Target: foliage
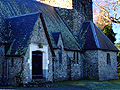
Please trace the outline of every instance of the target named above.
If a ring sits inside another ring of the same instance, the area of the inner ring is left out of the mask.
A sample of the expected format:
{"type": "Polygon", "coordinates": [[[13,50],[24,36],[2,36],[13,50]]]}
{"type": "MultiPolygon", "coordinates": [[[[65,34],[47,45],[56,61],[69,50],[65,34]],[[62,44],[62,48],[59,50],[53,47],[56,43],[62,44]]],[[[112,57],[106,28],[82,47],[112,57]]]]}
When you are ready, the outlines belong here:
{"type": "Polygon", "coordinates": [[[113,32],[112,25],[113,24],[108,24],[110,25],[106,25],[103,29],[103,33],[110,39],[113,44],[115,40],[116,41],[115,35],[117,35],[113,32]]]}
{"type": "MultiPolygon", "coordinates": [[[[117,60],[118,72],[119,78],[120,76],[120,52],[118,52],[117,56],[117,60]]],[[[120,43],[116,43],[115,45],[120,51],[120,43]]]]}
{"type": "Polygon", "coordinates": [[[115,43],[115,45],[120,51],[120,43],[115,43]]]}
{"type": "Polygon", "coordinates": [[[43,45],[39,44],[39,46],[38,44],[39,48],[43,48],[43,45]]]}
{"type": "Polygon", "coordinates": [[[23,83],[22,82],[23,71],[21,69],[21,71],[17,73],[15,77],[16,77],[16,83],[21,84],[19,83],[23,83]]]}

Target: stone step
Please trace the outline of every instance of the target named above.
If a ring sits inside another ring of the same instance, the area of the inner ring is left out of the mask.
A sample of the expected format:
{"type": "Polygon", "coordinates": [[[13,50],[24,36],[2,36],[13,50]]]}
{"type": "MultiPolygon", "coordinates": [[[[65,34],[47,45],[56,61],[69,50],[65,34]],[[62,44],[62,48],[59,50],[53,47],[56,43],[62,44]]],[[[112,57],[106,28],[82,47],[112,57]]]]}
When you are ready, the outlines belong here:
{"type": "Polygon", "coordinates": [[[39,85],[48,84],[52,84],[52,82],[50,81],[45,80],[47,79],[34,79],[30,82],[27,83],[30,85],[39,85]]]}
{"type": "Polygon", "coordinates": [[[54,84],[42,84],[38,85],[27,85],[27,87],[58,87],[58,85],[54,84]]]}
{"type": "Polygon", "coordinates": [[[50,81],[48,81],[44,79],[34,79],[30,82],[27,82],[29,83],[24,86],[27,87],[57,87],[59,85],[54,84],[50,81]]]}

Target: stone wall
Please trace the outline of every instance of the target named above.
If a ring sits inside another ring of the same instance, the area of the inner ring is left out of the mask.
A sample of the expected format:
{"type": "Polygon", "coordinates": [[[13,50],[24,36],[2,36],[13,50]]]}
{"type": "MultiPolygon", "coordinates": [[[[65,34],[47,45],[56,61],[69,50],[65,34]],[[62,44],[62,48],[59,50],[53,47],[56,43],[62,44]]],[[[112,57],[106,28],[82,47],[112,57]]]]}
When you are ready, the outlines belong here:
{"type": "MultiPolygon", "coordinates": [[[[66,51],[66,55],[67,53],[68,57],[72,58],[71,59],[71,80],[77,80],[82,78],[81,74],[82,76],[81,67],[82,69],[81,64],[82,64],[81,61],[82,63],[81,59],[81,55],[80,54],[82,53],[79,52],[72,52],[66,51]],[[76,57],[74,60],[73,54],[75,53],[76,56],[76,53],[78,53],[78,63],[76,63],[76,59],[77,61],[76,57]]],[[[67,61],[69,60],[70,63],[70,61],[67,57],[68,60],[67,61]]],[[[69,70],[68,68],[67,70],[69,70]]],[[[68,76],[69,78],[69,75],[68,76]]]]}
{"type": "Polygon", "coordinates": [[[116,79],[118,78],[117,69],[117,53],[115,52],[109,51],[105,51],[99,50],[98,53],[98,68],[99,72],[98,70],[99,74],[99,79],[102,80],[116,79]],[[110,59],[111,63],[109,64],[107,64],[107,53],[111,54],[110,55],[110,59]]]}
{"type": "Polygon", "coordinates": [[[115,52],[110,51],[96,50],[87,50],[84,54],[85,59],[84,60],[84,77],[86,78],[90,78],[94,79],[93,78],[101,80],[117,79],[118,78],[117,69],[117,53],[115,52]],[[110,55],[110,62],[112,63],[108,64],[107,61],[107,56],[108,52],[110,55]]]}
{"type": "Polygon", "coordinates": [[[83,21],[88,20],[93,20],[93,16],[92,5],[92,0],[62,0],[58,1],[60,0],[38,0],[40,1],[47,4],[54,6],[55,6],[57,11],[63,19],[67,24],[69,27],[71,31],[72,33],[73,31],[73,34],[77,35],[79,31],[83,21]],[[66,4],[68,4],[66,9],[66,7],[61,7],[62,4],[64,6],[66,4]],[[61,2],[63,3],[61,4],[60,2],[61,2]]]}
{"type": "Polygon", "coordinates": [[[98,50],[87,50],[84,54],[84,66],[83,64],[84,68],[84,78],[85,78],[96,79],[94,78],[98,79],[99,78],[98,73],[98,50]]]}
{"type": "Polygon", "coordinates": [[[56,8],[56,9],[65,22],[66,22],[70,29],[73,34],[78,35],[80,29],[83,21],[88,20],[93,20],[92,4],[92,1],[91,0],[87,1],[89,0],[84,1],[86,0],[82,1],[84,0],[74,0],[72,1],[73,9],[58,8],[56,8]]]}
{"type": "MultiPolygon", "coordinates": [[[[58,50],[55,50],[55,52],[57,56],[57,60],[55,62],[55,66],[54,64],[55,71],[54,69],[55,73],[55,78],[54,76],[55,80],[56,81],[71,80],[76,80],[81,79],[81,64],[80,53],[78,54],[79,58],[78,62],[77,64],[75,60],[73,60],[73,55],[74,51],[65,51],[63,48],[62,50],[62,63],[59,63],[59,60],[57,52],[58,54],[58,50]]],[[[75,53],[77,53],[76,51],[75,53]]]]}
{"type": "MultiPolygon", "coordinates": [[[[47,73],[46,71],[44,72],[48,74],[48,78],[46,78],[46,80],[51,81],[52,81],[53,77],[52,79],[52,73],[53,75],[52,70],[52,57],[49,45],[48,44],[45,33],[44,34],[44,30],[40,19],[38,19],[35,25],[33,34],[31,38],[30,43],[38,45],[40,44],[44,46],[45,45],[49,46],[48,47],[48,58],[49,60],[48,69],[47,73]]],[[[32,80],[33,79],[29,76],[31,75],[30,72],[31,72],[30,69],[30,65],[33,65],[30,63],[32,63],[30,59],[30,46],[29,46],[27,51],[24,57],[24,77],[26,78],[23,80],[27,82],[32,80]]],[[[31,69],[32,71],[32,68],[31,69]]]]}
{"type": "MultiPolygon", "coordinates": [[[[18,57],[16,57],[8,58],[9,62],[9,81],[11,84],[15,82],[16,82],[15,80],[15,76],[19,71],[20,73],[22,60],[23,59],[23,79],[22,77],[23,83],[31,82],[30,81],[32,80],[31,76],[31,72],[32,68],[31,67],[32,63],[30,59],[30,45],[27,49],[27,50],[24,56],[21,57],[23,58],[18,57]],[[13,58],[14,60],[14,66],[11,66],[11,59],[13,58]]],[[[30,44],[32,43],[38,45],[41,43],[41,45],[48,45],[48,44],[44,31],[42,24],[40,19],[38,19],[35,25],[33,35],[32,34],[31,39],[29,43],[30,44]]],[[[48,70],[49,68],[48,72],[47,72],[49,76],[47,76],[49,77],[45,79],[51,81],[53,80],[52,65],[52,57],[50,49],[50,47],[48,47],[48,52],[49,54],[48,55],[49,59],[48,70]]]]}
{"type": "MultiPolygon", "coordinates": [[[[64,48],[61,35],[60,36],[58,42],[58,47],[61,46],[62,48],[62,62],[60,65],[59,60],[58,53],[58,49],[54,50],[56,55],[56,59],[54,61],[54,81],[56,81],[69,80],[67,79],[71,76],[72,81],[73,80],[82,78],[81,77],[81,64],[80,53],[78,54],[79,58],[78,62],[80,63],[76,64],[75,61],[74,59],[73,61],[73,55],[74,51],[65,51],[64,48]],[[69,75],[68,72],[68,66],[69,68],[68,63],[70,62],[69,58],[71,58],[71,60],[72,60],[70,65],[71,69],[71,75],[69,75]]],[[[41,43],[43,45],[48,45],[47,39],[46,39],[44,31],[42,26],[41,23],[40,19],[37,20],[39,21],[37,21],[35,26],[34,29],[33,35],[30,42],[33,43],[37,44],[41,43]],[[39,28],[39,24],[40,26],[42,28],[39,28]]],[[[29,61],[30,57],[29,59],[30,46],[27,51],[25,56],[24,57],[24,78],[25,76],[24,81],[26,81],[27,82],[31,80],[30,75],[30,66],[29,62],[30,63],[29,61]]],[[[46,80],[51,81],[53,81],[53,77],[52,64],[53,64],[52,59],[52,55],[50,49],[50,47],[48,47],[48,58],[49,62],[48,67],[48,78],[47,76],[46,80]]],[[[75,53],[77,53],[76,51],[75,53]]]]}
{"type": "Polygon", "coordinates": [[[56,60],[54,62],[54,74],[55,78],[54,76],[55,81],[71,80],[77,80],[81,78],[81,58],[80,60],[81,56],[80,58],[80,52],[72,51],[66,51],[65,52],[64,47],[61,34],[59,36],[58,44],[57,45],[59,48],[62,47],[62,63],[59,62],[59,53],[58,55],[59,49],[55,50],[56,58],[56,60]],[[77,58],[76,59],[77,54],[78,52],[78,63],[76,62],[77,58]],[[73,53],[75,53],[75,60],[73,57],[73,53]]]}
{"type": "Polygon", "coordinates": [[[10,62],[8,64],[9,68],[8,73],[9,71],[8,76],[8,78],[9,84],[13,84],[11,85],[15,84],[16,80],[16,77],[14,76],[18,76],[17,75],[22,69],[22,58],[20,57],[8,57],[8,59],[6,59],[10,62]]]}
{"type": "Polygon", "coordinates": [[[43,45],[48,45],[48,62],[49,60],[48,67],[48,73],[47,71],[48,75],[48,79],[47,77],[46,80],[51,81],[53,80],[53,76],[52,67],[52,56],[49,45],[47,41],[45,33],[41,22],[40,17],[36,23],[36,25],[34,29],[35,29],[34,34],[33,32],[33,36],[31,40],[31,43],[36,43],[37,44],[41,43],[43,45]]]}
{"type": "Polygon", "coordinates": [[[0,44],[0,84],[5,80],[3,78],[5,77],[6,79],[5,72],[6,74],[5,69],[7,68],[4,67],[6,63],[5,56],[4,58],[5,52],[5,47],[4,49],[5,46],[0,44]]]}

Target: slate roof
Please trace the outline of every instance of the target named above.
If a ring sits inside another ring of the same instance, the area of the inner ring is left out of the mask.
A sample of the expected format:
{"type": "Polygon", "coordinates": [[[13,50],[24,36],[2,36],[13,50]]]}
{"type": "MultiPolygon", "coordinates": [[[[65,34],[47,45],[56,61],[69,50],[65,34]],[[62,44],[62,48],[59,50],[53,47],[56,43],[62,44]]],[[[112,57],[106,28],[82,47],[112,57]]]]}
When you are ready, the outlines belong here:
{"type": "Polygon", "coordinates": [[[7,34],[10,35],[11,35],[10,42],[11,40],[10,46],[7,50],[7,55],[20,55],[24,54],[27,49],[28,45],[30,39],[32,34],[33,28],[38,17],[39,17],[39,13],[40,11],[42,13],[47,29],[53,48],[57,48],[56,41],[57,43],[57,39],[55,39],[56,36],[51,33],[53,32],[60,31],[63,39],[63,44],[65,49],[68,50],[72,50],[81,51],[81,48],[82,47],[84,49],[98,49],[107,50],[118,51],[118,50],[109,40],[92,22],[88,21],[89,22],[84,22],[82,27],[78,36],[78,43],[75,38],[70,31],[68,27],[64,22],[60,16],[55,10],[54,8],[50,6],[36,1],[30,0],[0,0],[0,24],[3,19],[7,18],[6,21],[7,24],[11,23],[11,27],[8,27],[7,29],[9,32],[9,28],[10,28],[10,32],[7,34]],[[38,12],[38,13],[34,13],[37,12],[38,12]],[[24,15],[27,14],[29,15],[24,15]],[[80,48],[80,44],[81,46],[80,48]],[[19,16],[20,15],[22,16],[19,16]]]}
{"type": "MultiPolygon", "coordinates": [[[[70,50],[81,51],[81,48],[79,44],[72,34],[67,26],[56,11],[55,10],[54,8],[48,5],[38,2],[37,2],[30,0],[23,0],[20,2],[18,2],[18,0],[14,4],[13,2],[12,7],[15,8],[15,6],[20,6],[16,9],[22,10],[24,10],[19,12],[23,13],[27,12],[30,12],[28,13],[37,11],[41,12],[45,21],[46,26],[48,31],[49,37],[51,41],[53,48],[57,48],[56,41],[56,40],[52,34],[52,32],[60,31],[63,38],[64,38],[63,41],[64,47],[66,50],[70,50]],[[25,5],[25,7],[22,6],[25,5]],[[27,11],[26,11],[25,9],[27,9],[27,11]],[[23,11],[25,10],[25,12],[23,11]]],[[[11,30],[9,34],[8,35],[12,34],[11,35],[11,39],[10,40],[12,41],[9,49],[6,50],[9,50],[5,52],[7,52],[7,55],[21,55],[25,53],[26,49],[27,49],[31,34],[32,34],[33,28],[38,17],[39,17],[39,13],[35,13],[31,14],[18,16],[9,17],[9,15],[8,14],[6,21],[8,25],[10,21],[11,26],[10,28],[11,30]]],[[[12,1],[7,0],[9,1],[3,2],[7,4],[6,2],[10,3],[14,1],[10,0],[12,1]]],[[[13,10],[14,11],[10,11],[12,14],[12,12],[17,13],[17,12],[13,10]]],[[[7,30],[9,31],[8,28],[7,30]]]]}
{"type": "Polygon", "coordinates": [[[35,23],[39,17],[40,13],[38,12],[36,13],[23,15],[21,16],[11,17],[6,19],[7,29],[8,33],[9,31],[8,35],[10,36],[8,36],[10,45],[7,51],[6,55],[20,55],[24,54],[24,53],[27,49],[29,42],[30,38],[32,34],[35,23]]]}
{"type": "Polygon", "coordinates": [[[82,48],[85,50],[97,50],[98,49],[103,50],[118,51],[118,50],[115,46],[108,38],[92,21],[87,21],[83,22],[83,23],[79,33],[78,38],[79,42],[82,42],[82,48]]]}

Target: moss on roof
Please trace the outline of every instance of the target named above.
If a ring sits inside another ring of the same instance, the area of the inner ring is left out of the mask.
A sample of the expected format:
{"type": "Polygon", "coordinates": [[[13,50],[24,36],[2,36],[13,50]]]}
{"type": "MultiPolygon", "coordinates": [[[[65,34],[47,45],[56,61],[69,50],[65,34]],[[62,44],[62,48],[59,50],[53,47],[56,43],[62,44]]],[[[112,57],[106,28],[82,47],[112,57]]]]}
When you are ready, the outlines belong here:
{"type": "Polygon", "coordinates": [[[45,21],[46,26],[49,34],[49,37],[51,41],[53,48],[55,48],[57,47],[53,38],[52,33],[52,32],[59,31],[61,32],[63,39],[64,48],[68,50],[75,50],[80,51],[81,49],[80,45],[79,44],[74,37],[67,26],[56,11],[55,10],[54,8],[48,5],[38,2],[30,0],[6,0],[4,1],[0,0],[1,5],[2,3],[2,8],[0,5],[0,9],[1,7],[2,11],[0,11],[2,14],[0,16],[4,18],[8,18],[6,20],[7,24],[10,23],[11,25],[10,30],[11,28],[12,32],[10,37],[12,41],[9,50],[8,48],[9,53],[8,51],[7,55],[20,55],[24,54],[28,45],[29,40],[32,33],[33,28],[38,17],[38,14],[40,12],[41,12],[45,21]],[[34,13],[34,12],[38,12],[38,13],[34,13]],[[23,15],[26,14],[28,15],[23,15]],[[32,13],[34,14],[31,14],[32,13]],[[20,15],[22,16],[19,16],[20,15]]]}

